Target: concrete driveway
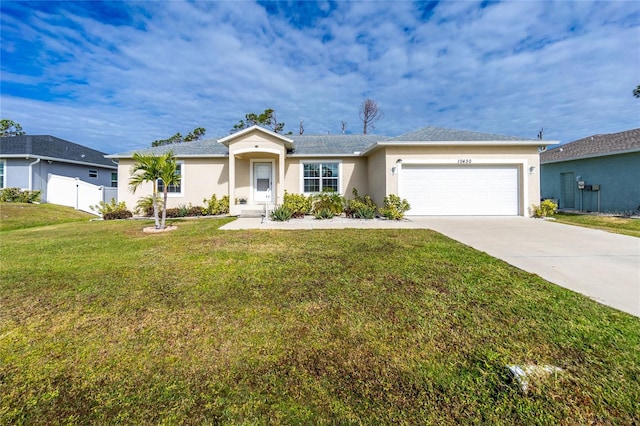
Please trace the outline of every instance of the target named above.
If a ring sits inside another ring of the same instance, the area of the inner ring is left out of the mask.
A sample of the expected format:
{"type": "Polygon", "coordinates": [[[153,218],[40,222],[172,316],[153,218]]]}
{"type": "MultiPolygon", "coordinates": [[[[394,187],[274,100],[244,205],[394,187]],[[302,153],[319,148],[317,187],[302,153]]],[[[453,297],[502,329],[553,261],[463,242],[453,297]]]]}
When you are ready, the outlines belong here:
{"type": "Polygon", "coordinates": [[[586,228],[521,217],[411,217],[410,220],[420,227],[432,229],[458,241],[541,277],[553,283],[585,295],[599,302],[640,317],[640,239],[586,228]]]}

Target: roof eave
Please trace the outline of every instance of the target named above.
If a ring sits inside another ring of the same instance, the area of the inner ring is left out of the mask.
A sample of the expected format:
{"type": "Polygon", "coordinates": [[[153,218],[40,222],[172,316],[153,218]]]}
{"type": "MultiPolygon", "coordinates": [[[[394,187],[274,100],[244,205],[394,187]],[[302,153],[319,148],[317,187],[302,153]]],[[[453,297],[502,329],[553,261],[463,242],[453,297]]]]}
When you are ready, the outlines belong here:
{"type": "Polygon", "coordinates": [[[45,161],[53,161],[74,164],[89,166],[100,167],[104,168],[117,169],[117,165],[109,165],[97,163],[82,161],[77,161],[68,159],[64,159],[56,157],[52,157],[30,154],[1,154],[0,158],[5,158],[30,159],[39,159],[45,161]]]}
{"type": "Polygon", "coordinates": [[[515,140],[499,141],[493,140],[495,141],[394,141],[390,142],[382,141],[374,144],[361,153],[366,156],[372,151],[380,147],[401,146],[547,146],[556,144],[560,141],[536,140],[515,140]]]}
{"type": "Polygon", "coordinates": [[[236,138],[240,137],[253,131],[257,130],[264,133],[276,138],[282,140],[287,148],[289,149],[293,148],[294,140],[286,137],[278,133],[274,132],[270,130],[256,125],[250,127],[229,135],[223,138],[217,140],[217,142],[227,147],[229,146],[230,141],[236,138]]]}
{"type": "Polygon", "coordinates": [[[628,150],[614,151],[603,153],[599,153],[595,154],[576,157],[569,157],[560,159],[548,160],[541,160],[541,164],[547,164],[563,162],[570,161],[575,161],[593,158],[596,158],[608,156],[626,154],[640,152],[640,148],[633,148],[628,150]]]}

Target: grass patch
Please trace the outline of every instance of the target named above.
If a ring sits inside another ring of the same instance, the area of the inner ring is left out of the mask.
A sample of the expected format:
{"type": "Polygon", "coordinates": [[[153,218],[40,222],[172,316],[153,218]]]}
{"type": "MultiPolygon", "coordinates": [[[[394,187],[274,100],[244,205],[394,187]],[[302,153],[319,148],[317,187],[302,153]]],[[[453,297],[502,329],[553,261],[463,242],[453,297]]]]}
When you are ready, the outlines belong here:
{"type": "Polygon", "coordinates": [[[179,230],[163,234],[142,234],[139,221],[85,222],[3,233],[0,298],[0,424],[118,423],[167,424],[300,424],[441,424],[464,423],[513,424],[633,424],[640,416],[640,319],[601,305],[428,230],[219,231],[219,226],[231,219],[176,220],[179,230]],[[565,369],[567,373],[522,395],[508,380],[503,366],[510,363],[553,364],[565,369]]]}
{"type": "Polygon", "coordinates": [[[608,216],[581,214],[559,212],[554,217],[557,222],[591,228],[604,230],[610,232],[622,234],[636,237],[640,237],[640,219],[636,219],[608,216]]]}
{"type": "Polygon", "coordinates": [[[73,222],[87,221],[97,216],[68,207],[52,204],[5,203],[1,201],[0,206],[0,232],[51,225],[73,222]]]}

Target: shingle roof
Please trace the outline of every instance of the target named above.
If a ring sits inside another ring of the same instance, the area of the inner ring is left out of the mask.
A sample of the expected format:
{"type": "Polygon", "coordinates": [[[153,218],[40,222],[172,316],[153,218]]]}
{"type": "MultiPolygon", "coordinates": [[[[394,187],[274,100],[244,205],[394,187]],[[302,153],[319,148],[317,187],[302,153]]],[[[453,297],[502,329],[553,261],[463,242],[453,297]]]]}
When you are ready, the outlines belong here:
{"type": "Polygon", "coordinates": [[[356,152],[362,152],[377,142],[383,141],[389,138],[385,136],[371,135],[365,135],[361,134],[355,135],[328,134],[326,135],[298,135],[294,136],[290,135],[289,137],[294,140],[294,150],[293,155],[352,155],[356,152]]]}
{"type": "Polygon", "coordinates": [[[540,158],[541,163],[546,163],[571,160],[623,153],[628,152],[640,151],[640,128],[621,132],[609,134],[598,134],[567,143],[541,153],[540,158]]]}
{"type": "Polygon", "coordinates": [[[224,156],[228,154],[228,149],[217,141],[220,138],[210,138],[207,139],[181,143],[165,145],[154,147],[146,148],[110,155],[107,157],[114,158],[127,158],[132,157],[134,153],[138,153],[146,155],[154,155],[163,154],[172,151],[177,157],[184,156],[224,156]]]}
{"type": "Polygon", "coordinates": [[[400,135],[396,137],[390,138],[387,142],[403,141],[402,142],[422,141],[426,142],[431,141],[514,141],[533,140],[526,138],[470,131],[456,130],[429,126],[417,130],[400,135]]]}
{"type": "Polygon", "coordinates": [[[48,135],[19,135],[21,136],[5,137],[0,138],[0,156],[6,156],[29,155],[33,157],[39,157],[55,159],[77,163],[84,163],[94,165],[98,165],[115,169],[117,166],[110,160],[104,157],[105,153],[62,139],[48,135]]]}

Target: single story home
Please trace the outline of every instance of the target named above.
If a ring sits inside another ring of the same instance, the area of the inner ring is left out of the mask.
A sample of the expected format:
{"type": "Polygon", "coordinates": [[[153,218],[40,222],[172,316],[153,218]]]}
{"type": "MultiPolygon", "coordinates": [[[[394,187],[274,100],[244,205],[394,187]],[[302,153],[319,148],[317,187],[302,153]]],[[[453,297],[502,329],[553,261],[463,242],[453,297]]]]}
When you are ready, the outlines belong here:
{"type": "MultiPolygon", "coordinates": [[[[254,126],[225,137],[138,150],[142,154],[158,154],[172,150],[177,158],[182,179],[180,184],[169,188],[168,207],[191,204],[202,205],[205,197],[229,195],[231,214],[281,203],[285,192],[301,194],[314,194],[327,189],[335,190],[349,198],[354,188],[361,194],[369,194],[379,206],[386,195],[395,194],[408,200],[411,206],[410,215],[528,215],[531,204],[539,202],[539,148],[554,142],[500,135],[428,127],[394,137],[374,135],[282,135],[258,126],[254,126]]],[[[118,199],[132,208],[140,197],[152,193],[151,183],[134,194],[130,192],[126,175],[130,177],[134,151],[106,156],[119,162],[118,199]]]]}
{"type": "Polygon", "coordinates": [[[20,135],[0,138],[0,188],[16,187],[27,190],[37,190],[42,191],[42,201],[47,202],[47,190],[49,175],[54,175],[78,179],[97,186],[112,187],[118,187],[117,164],[111,160],[105,158],[105,153],[62,139],[48,135],[20,135]]]}
{"type": "Polygon", "coordinates": [[[567,143],[541,153],[541,193],[543,197],[558,200],[559,208],[608,213],[626,213],[640,210],[640,128],[609,134],[598,134],[567,143]]]}

